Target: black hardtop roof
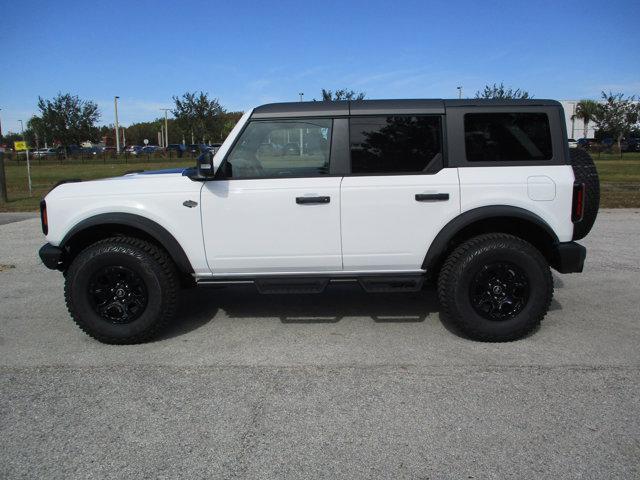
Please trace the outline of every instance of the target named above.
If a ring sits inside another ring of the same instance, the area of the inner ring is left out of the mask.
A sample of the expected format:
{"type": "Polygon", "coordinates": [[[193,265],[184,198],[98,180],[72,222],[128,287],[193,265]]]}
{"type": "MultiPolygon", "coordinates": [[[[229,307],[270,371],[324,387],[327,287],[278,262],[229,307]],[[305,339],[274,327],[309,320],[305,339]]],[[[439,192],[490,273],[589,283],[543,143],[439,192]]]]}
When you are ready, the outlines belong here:
{"type": "Polygon", "coordinates": [[[400,114],[444,114],[446,108],[471,106],[475,107],[562,106],[558,101],[543,99],[509,100],[493,99],[382,99],[380,100],[325,101],[274,103],[262,105],[253,109],[252,118],[277,118],[307,116],[335,116],[358,115],[400,114]]]}

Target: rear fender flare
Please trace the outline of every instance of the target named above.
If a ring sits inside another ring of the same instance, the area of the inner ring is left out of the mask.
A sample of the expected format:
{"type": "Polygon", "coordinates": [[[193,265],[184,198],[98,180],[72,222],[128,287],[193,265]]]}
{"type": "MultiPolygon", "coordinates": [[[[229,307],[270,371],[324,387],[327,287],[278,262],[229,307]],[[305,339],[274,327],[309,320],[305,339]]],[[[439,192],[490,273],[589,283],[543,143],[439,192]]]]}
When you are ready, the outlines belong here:
{"type": "Polygon", "coordinates": [[[439,263],[444,255],[448,250],[449,244],[454,237],[465,228],[485,220],[498,219],[517,219],[526,221],[545,231],[552,241],[552,243],[558,243],[558,237],[548,223],[536,214],[522,208],[506,205],[499,205],[495,206],[488,206],[476,208],[462,213],[445,225],[435,237],[428,250],[421,268],[428,271],[439,263]]]}

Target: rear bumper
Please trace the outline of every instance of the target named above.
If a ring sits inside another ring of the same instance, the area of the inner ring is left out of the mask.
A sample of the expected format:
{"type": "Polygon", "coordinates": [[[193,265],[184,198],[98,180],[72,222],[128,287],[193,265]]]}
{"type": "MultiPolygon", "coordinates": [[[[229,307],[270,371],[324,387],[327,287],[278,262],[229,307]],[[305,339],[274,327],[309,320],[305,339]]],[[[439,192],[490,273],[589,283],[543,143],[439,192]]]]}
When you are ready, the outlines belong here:
{"type": "Polygon", "coordinates": [[[40,248],[39,253],[40,258],[44,265],[48,268],[54,270],[61,270],[64,268],[63,263],[63,250],[60,248],[47,243],[40,248]]]}
{"type": "Polygon", "coordinates": [[[583,271],[584,263],[586,256],[586,248],[578,243],[572,242],[562,242],[554,245],[552,267],[560,273],[578,273],[583,271]]]}

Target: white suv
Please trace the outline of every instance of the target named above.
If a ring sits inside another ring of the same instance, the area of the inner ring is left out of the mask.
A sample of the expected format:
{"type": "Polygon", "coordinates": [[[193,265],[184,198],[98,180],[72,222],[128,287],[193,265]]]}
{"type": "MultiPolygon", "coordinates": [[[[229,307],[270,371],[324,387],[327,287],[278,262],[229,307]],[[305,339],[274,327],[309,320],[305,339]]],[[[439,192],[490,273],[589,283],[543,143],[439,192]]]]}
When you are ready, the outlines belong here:
{"type": "Polygon", "coordinates": [[[598,211],[599,185],[594,163],[583,149],[569,149],[561,104],[547,100],[505,101],[465,100],[366,100],[361,101],[266,104],[245,113],[217,153],[203,152],[195,168],[146,172],[90,182],[66,182],[54,188],[41,203],[43,229],[48,241],[39,252],[45,265],[65,273],[65,296],[71,316],[85,332],[104,343],[138,343],[154,337],[174,313],[180,286],[254,283],[261,293],[317,293],[333,281],[354,281],[370,292],[416,291],[428,280],[436,281],[443,314],[467,336],[483,341],[506,341],[519,338],[536,327],[547,312],[554,290],[550,266],[562,273],[582,271],[586,250],[574,241],[587,235],[598,211]]]}

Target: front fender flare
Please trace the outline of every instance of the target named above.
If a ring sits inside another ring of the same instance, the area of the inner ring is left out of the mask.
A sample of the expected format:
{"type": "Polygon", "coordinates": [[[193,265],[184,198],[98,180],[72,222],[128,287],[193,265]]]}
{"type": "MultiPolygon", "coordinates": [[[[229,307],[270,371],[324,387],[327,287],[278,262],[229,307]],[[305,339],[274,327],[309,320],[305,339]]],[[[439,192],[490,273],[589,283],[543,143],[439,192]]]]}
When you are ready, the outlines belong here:
{"type": "Polygon", "coordinates": [[[98,226],[124,226],[142,231],[151,237],[167,251],[175,263],[179,271],[185,274],[193,274],[194,270],[186,254],[179,243],[172,234],[163,227],[154,221],[142,216],[128,213],[115,212],[94,215],[81,221],[69,230],[61,241],[59,246],[63,248],[73,241],[73,238],[90,228],[98,226]]]}

